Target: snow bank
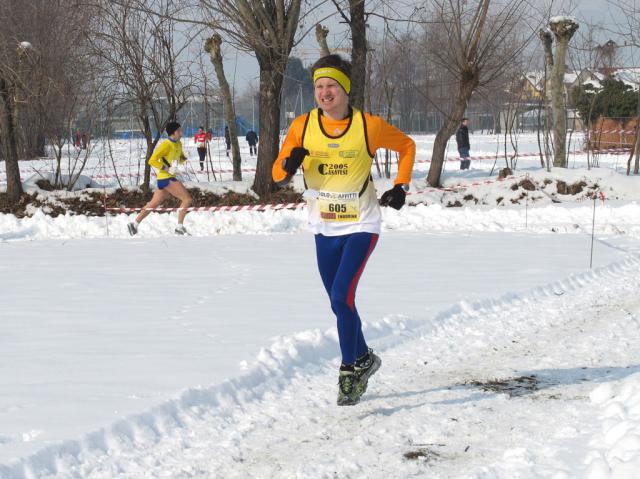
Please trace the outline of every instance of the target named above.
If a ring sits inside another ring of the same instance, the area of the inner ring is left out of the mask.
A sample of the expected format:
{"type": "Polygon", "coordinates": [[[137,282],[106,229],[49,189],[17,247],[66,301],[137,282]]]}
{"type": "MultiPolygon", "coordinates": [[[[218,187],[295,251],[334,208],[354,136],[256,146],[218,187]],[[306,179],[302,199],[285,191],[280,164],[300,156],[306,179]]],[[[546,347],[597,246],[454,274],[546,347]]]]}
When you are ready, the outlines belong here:
{"type": "MultiPolygon", "coordinates": [[[[500,206],[526,205],[537,206],[555,203],[569,204],[588,200],[595,191],[599,195],[601,191],[607,200],[625,200],[629,201],[640,200],[637,177],[618,174],[607,168],[577,169],[553,168],[550,173],[538,168],[534,170],[516,170],[513,177],[499,181],[494,177],[488,177],[484,172],[481,176],[478,170],[470,170],[463,179],[457,174],[443,178],[443,187],[455,188],[461,185],[470,185],[465,188],[447,192],[427,190],[425,193],[408,195],[408,203],[426,201],[430,204],[435,203],[446,205],[471,206],[477,205],[500,206]]],[[[419,182],[414,181],[414,191],[420,191],[419,182]]]]}
{"type": "MultiPolygon", "coordinates": [[[[185,391],[176,399],[165,402],[146,413],[132,416],[119,421],[107,428],[88,434],[83,439],[67,441],[46,448],[26,459],[8,466],[0,466],[0,476],[4,479],[24,479],[58,474],[65,475],[76,475],[73,469],[80,463],[90,458],[106,454],[116,454],[129,450],[133,447],[147,447],[155,444],[174,429],[187,427],[192,422],[212,414],[219,418],[231,420],[238,406],[258,400],[268,393],[282,390],[300,368],[330,360],[338,349],[337,331],[333,328],[324,332],[319,330],[305,331],[290,336],[277,338],[271,347],[260,350],[254,363],[250,365],[244,363],[245,374],[209,388],[193,388],[185,391]]],[[[386,336],[393,337],[406,329],[406,325],[396,318],[387,318],[379,322],[368,324],[365,328],[368,337],[374,340],[386,336]]]]}
{"type": "MultiPolygon", "coordinates": [[[[573,205],[551,205],[533,208],[447,208],[440,205],[425,205],[407,206],[399,211],[383,207],[383,229],[387,231],[423,231],[427,232],[446,231],[506,232],[523,231],[538,233],[558,232],[567,233],[590,233],[593,216],[593,202],[585,202],[573,205]]],[[[133,220],[134,214],[123,214],[107,217],[90,217],[82,215],[63,215],[53,218],[38,210],[32,217],[18,218],[12,215],[0,214],[0,241],[85,238],[129,238],[126,224],[133,220]]],[[[184,224],[193,236],[244,234],[276,234],[304,232],[307,228],[307,211],[302,209],[258,212],[251,211],[229,212],[193,212],[188,215],[184,224]]],[[[612,202],[602,203],[598,201],[596,213],[596,234],[625,234],[636,238],[640,237],[640,204],[635,203],[623,204],[612,202]]],[[[177,214],[151,214],[141,226],[138,237],[146,238],[172,235],[175,227],[177,214]]]]}
{"type": "MultiPolygon", "coordinates": [[[[219,430],[211,426],[211,436],[215,435],[243,414],[243,405],[260,400],[267,394],[280,392],[305,368],[317,369],[333,358],[338,348],[336,330],[332,328],[324,332],[317,329],[277,338],[271,346],[260,351],[252,365],[244,364],[245,374],[208,388],[195,388],[184,391],[178,398],[166,402],[145,413],[122,419],[109,427],[89,434],[82,438],[50,446],[27,458],[6,466],[0,466],[0,477],[8,479],[23,479],[53,475],[68,477],[82,477],[85,470],[100,465],[105,455],[116,455],[138,449],[150,448],[177,429],[187,428],[196,421],[216,418],[219,430]]],[[[627,260],[587,273],[580,274],[537,288],[525,294],[510,293],[495,299],[471,303],[462,302],[427,321],[400,317],[388,317],[378,322],[364,324],[365,334],[381,351],[422,335],[433,334],[438,331],[463,331],[477,323],[479,318],[549,297],[553,297],[624,274],[637,274],[640,259],[633,257],[627,260]]],[[[615,417],[620,406],[607,407],[615,402],[623,402],[635,419],[634,432],[640,423],[640,375],[636,375],[633,387],[621,387],[619,393],[610,400],[611,392],[594,392],[593,401],[604,401],[608,417],[615,417]]],[[[608,426],[606,438],[622,438],[618,433],[612,435],[608,426]]],[[[623,450],[628,452],[632,441],[627,440],[623,450]]]]}
{"type": "Polygon", "coordinates": [[[588,466],[584,477],[591,479],[612,478],[625,478],[632,479],[637,478],[640,470],[640,374],[634,374],[617,383],[609,383],[601,385],[592,392],[590,396],[591,402],[600,408],[601,431],[590,441],[591,450],[585,459],[588,466]]]}

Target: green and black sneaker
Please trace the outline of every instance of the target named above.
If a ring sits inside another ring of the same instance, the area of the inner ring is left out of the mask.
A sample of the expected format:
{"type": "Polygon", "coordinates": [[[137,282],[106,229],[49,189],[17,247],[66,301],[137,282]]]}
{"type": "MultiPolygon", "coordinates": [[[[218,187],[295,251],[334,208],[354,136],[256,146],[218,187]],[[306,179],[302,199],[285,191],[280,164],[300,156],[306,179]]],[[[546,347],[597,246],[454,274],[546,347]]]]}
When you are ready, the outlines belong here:
{"type": "Polygon", "coordinates": [[[368,386],[368,381],[370,377],[378,371],[382,363],[380,357],[375,354],[372,349],[369,348],[368,352],[363,356],[356,360],[355,366],[354,368],[357,379],[356,390],[357,388],[358,399],[365,393],[368,386]]]}
{"type": "Polygon", "coordinates": [[[358,394],[357,382],[358,382],[356,374],[353,368],[347,369],[342,366],[339,372],[338,387],[339,385],[338,394],[337,405],[340,406],[353,405],[357,404],[360,398],[361,394],[358,394]]]}

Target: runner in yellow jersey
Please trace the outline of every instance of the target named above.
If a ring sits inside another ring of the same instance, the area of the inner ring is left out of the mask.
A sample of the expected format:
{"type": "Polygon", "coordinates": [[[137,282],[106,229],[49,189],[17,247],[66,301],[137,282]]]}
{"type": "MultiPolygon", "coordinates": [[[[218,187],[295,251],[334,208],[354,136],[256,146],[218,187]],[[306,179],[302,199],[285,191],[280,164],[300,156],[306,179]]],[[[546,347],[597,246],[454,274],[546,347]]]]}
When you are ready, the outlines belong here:
{"type": "Polygon", "coordinates": [[[178,217],[178,225],[175,230],[175,234],[182,235],[188,234],[183,224],[188,208],[192,203],[192,198],[189,192],[180,181],[176,178],[177,166],[187,160],[183,153],[181,142],[182,132],[181,125],[177,122],[169,122],[166,127],[168,138],[157,147],[149,159],[148,163],[157,170],[157,188],[152,198],[137,216],[134,222],[128,224],[129,233],[133,236],[137,233],[140,222],[151,213],[152,209],[160,207],[165,200],[172,196],[178,198],[181,202],[178,217]]]}
{"type": "Polygon", "coordinates": [[[309,212],[309,224],[315,236],[318,267],[336,317],[342,359],[338,382],[338,405],[351,405],[357,403],[366,390],[369,378],[380,368],[381,360],[367,345],[363,335],[361,321],[355,306],[355,292],[366,263],[377,242],[381,227],[381,213],[371,175],[372,158],[378,148],[386,148],[399,152],[399,169],[393,188],[383,194],[380,203],[400,209],[404,204],[415,157],[415,144],[412,139],[379,117],[363,113],[349,105],[351,64],[337,55],[330,55],[320,59],[312,68],[316,101],[319,107],[293,121],[272,171],[274,181],[280,186],[287,185],[299,168],[303,169],[309,212]]]}

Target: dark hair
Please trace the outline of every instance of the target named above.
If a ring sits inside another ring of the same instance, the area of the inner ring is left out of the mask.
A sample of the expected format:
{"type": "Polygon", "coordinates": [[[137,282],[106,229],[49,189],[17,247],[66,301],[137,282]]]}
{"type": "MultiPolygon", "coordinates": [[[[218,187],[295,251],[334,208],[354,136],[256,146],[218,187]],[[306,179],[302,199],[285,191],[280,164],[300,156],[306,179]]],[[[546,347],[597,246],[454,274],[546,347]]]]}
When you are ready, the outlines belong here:
{"type": "Polygon", "coordinates": [[[312,78],[314,73],[318,69],[328,67],[332,67],[338,69],[348,77],[351,78],[351,72],[352,66],[351,62],[347,61],[337,54],[333,54],[322,57],[312,65],[311,70],[312,78]]]}
{"type": "Polygon", "coordinates": [[[166,124],[166,131],[168,136],[172,136],[181,126],[179,122],[174,121],[172,121],[166,124]]]}
{"type": "Polygon", "coordinates": [[[199,126],[198,128],[204,130],[204,127],[203,126],[199,126]]]}
{"type": "Polygon", "coordinates": [[[467,117],[463,117],[461,121],[461,122],[468,121],[469,121],[469,118],[467,117]]]}

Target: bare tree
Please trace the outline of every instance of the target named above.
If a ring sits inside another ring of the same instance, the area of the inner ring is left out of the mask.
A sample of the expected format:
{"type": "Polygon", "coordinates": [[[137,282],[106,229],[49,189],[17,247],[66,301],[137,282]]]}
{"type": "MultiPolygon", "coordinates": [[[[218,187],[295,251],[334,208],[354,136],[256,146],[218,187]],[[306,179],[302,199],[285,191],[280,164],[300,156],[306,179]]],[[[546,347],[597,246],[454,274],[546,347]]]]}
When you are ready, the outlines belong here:
{"type": "Polygon", "coordinates": [[[204,47],[205,52],[209,54],[211,61],[215,69],[224,104],[225,120],[228,126],[232,149],[233,181],[242,181],[241,162],[237,131],[235,107],[229,85],[225,75],[221,47],[222,39],[219,34],[215,34],[206,41],[204,47]]]}
{"type": "MultiPolygon", "coordinates": [[[[102,62],[104,76],[111,79],[111,85],[118,91],[122,105],[130,105],[136,112],[136,118],[146,140],[146,150],[145,159],[149,159],[167,123],[176,119],[192,91],[193,79],[188,66],[180,60],[197,33],[185,36],[179,40],[176,31],[176,8],[171,0],[124,0],[116,2],[101,0],[98,6],[99,14],[94,17],[90,35],[94,53],[102,62]]],[[[143,189],[148,189],[150,181],[150,165],[145,160],[143,189]]]]}
{"type": "MultiPolygon", "coordinates": [[[[8,176],[7,193],[10,201],[17,202],[22,191],[18,160],[45,155],[45,142],[52,130],[60,128],[72,105],[81,105],[78,101],[85,91],[85,86],[95,76],[83,37],[91,9],[79,9],[75,0],[61,0],[54,2],[43,0],[0,0],[0,16],[3,20],[3,27],[0,31],[0,142],[8,176]]],[[[65,136],[70,135],[67,128],[65,136]]]]}
{"type": "Polygon", "coordinates": [[[565,94],[564,83],[566,55],[569,43],[579,26],[575,19],[568,17],[555,17],[550,20],[549,25],[550,30],[541,28],[539,35],[543,44],[547,66],[550,70],[550,80],[549,84],[553,116],[554,146],[554,167],[567,167],[566,146],[566,139],[567,131],[565,94]],[[555,56],[552,50],[553,37],[555,37],[556,45],[555,56]]]}
{"type": "Polygon", "coordinates": [[[21,87],[21,80],[12,66],[16,64],[18,60],[11,54],[10,42],[3,39],[0,49],[4,51],[3,59],[0,63],[0,143],[2,147],[2,155],[6,164],[7,186],[7,196],[10,203],[18,203],[23,191],[18,163],[18,130],[16,122],[16,90],[21,87]]]}
{"type": "Polygon", "coordinates": [[[275,189],[271,177],[271,168],[279,150],[280,95],[284,74],[297,30],[301,9],[301,0],[281,0],[274,2],[257,2],[221,0],[200,0],[200,5],[208,15],[207,22],[211,28],[222,33],[240,49],[253,52],[258,62],[260,71],[260,105],[259,110],[260,144],[253,190],[262,197],[269,194],[275,189]]]}
{"type": "Polygon", "coordinates": [[[477,86],[491,82],[524,48],[530,39],[517,35],[524,27],[523,17],[527,2],[520,0],[513,1],[502,4],[495,2],[491,9],[492,0],[431,0],[432,14],[436,22],[429,30],[428,39],[431,43],[432,56],[435,63],[439,66],[446,69],[455,77],[457,82],[447,116],[435,139],[432,160],[427,180],[430,185],[439,186],[448,139],[452,136],[464,114],[471,97],[477,86]]]}
{"type": "MultiPolygon", "coordinates": [[[[391,124],[398,101],[397,94],[399,83],[396,73],[402,58],[399,54],[400,46],[387,27],[381,42],[375,44],[375,49],[370,57],[369,100],[371,110],[383,117],[389,123],[391,124]]],[[[392,155],[390,150],[384,150],[382,169],[380,166],[377,152],[375,158],[375,163],[379,174],[383,174],[385,178],[391,178],[391,171],[392,155]]]]}

